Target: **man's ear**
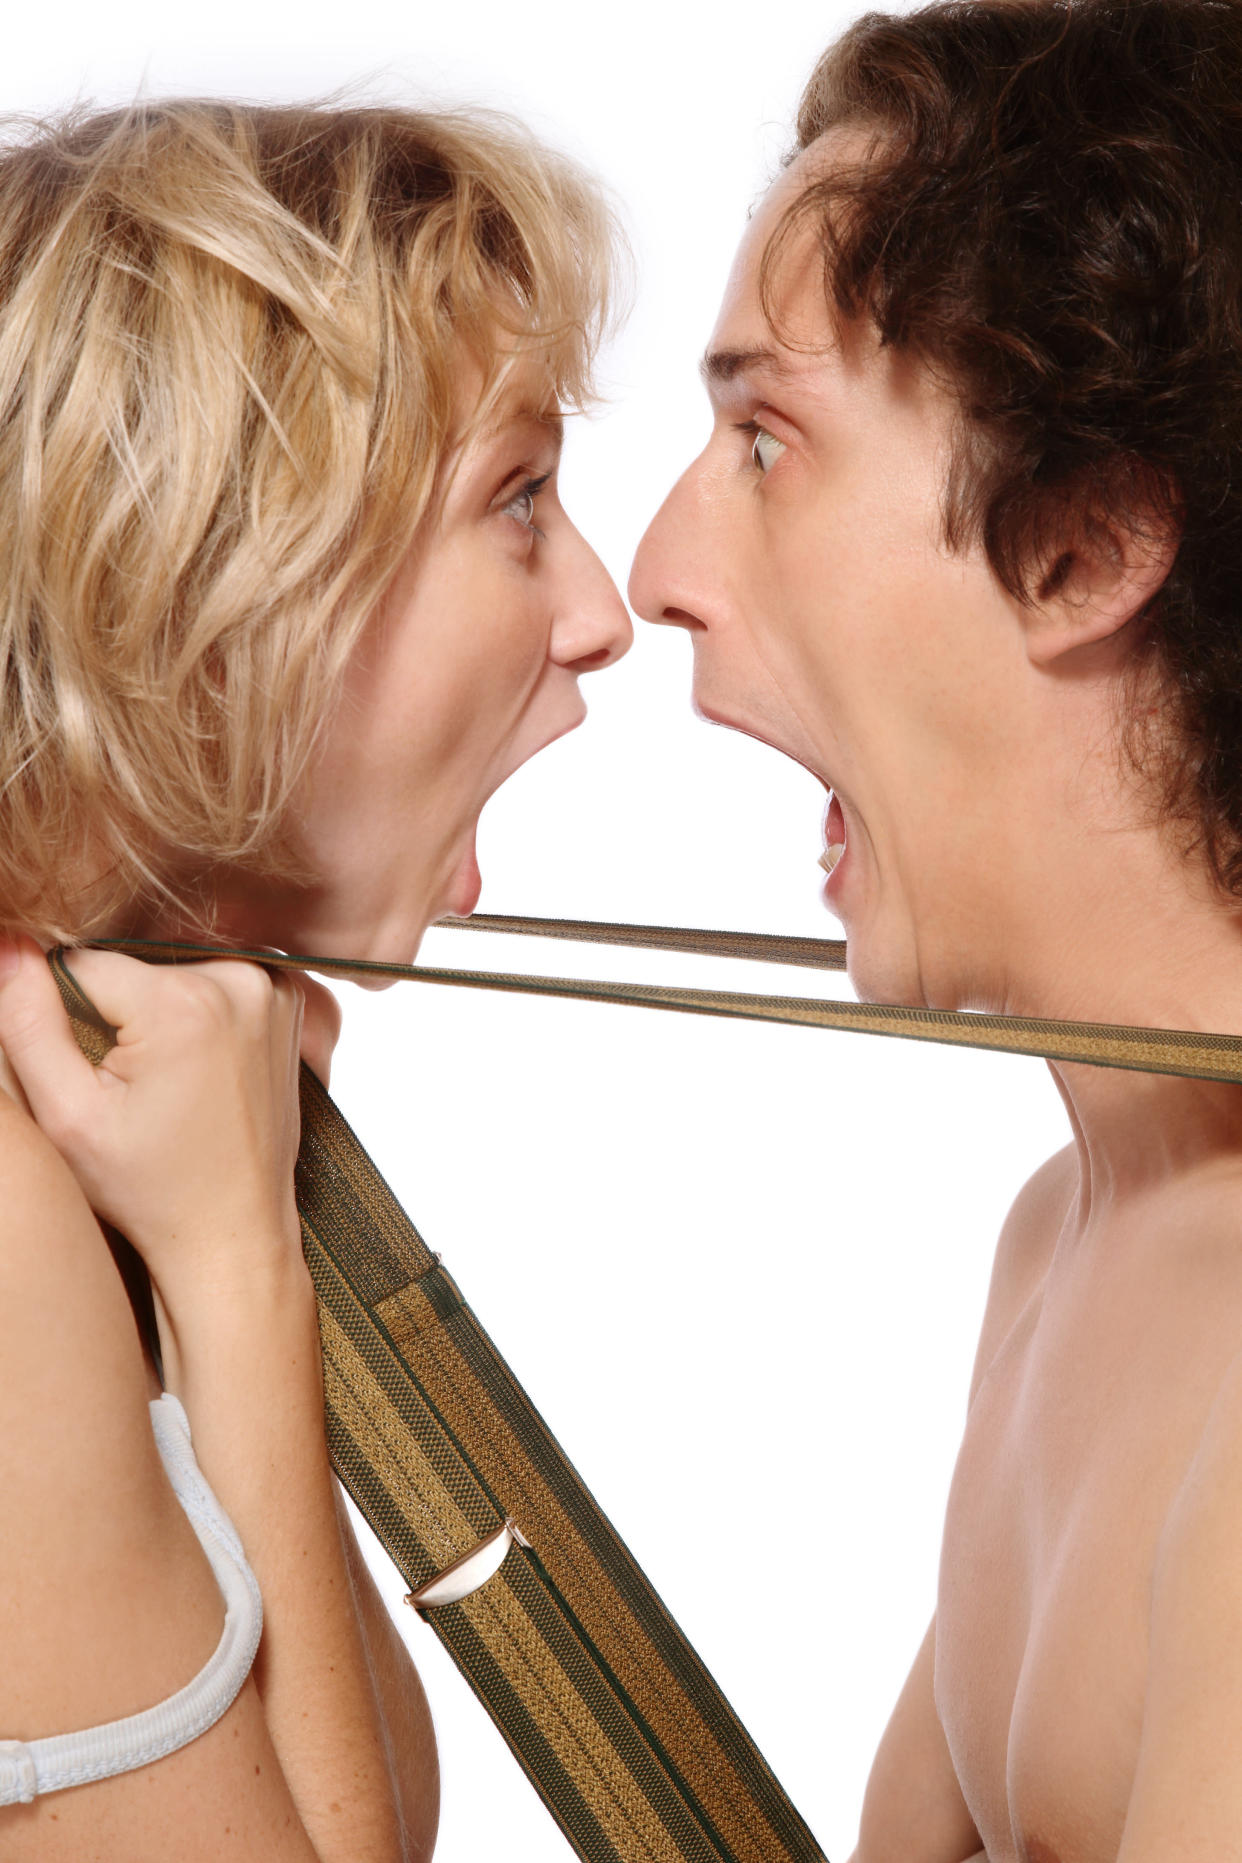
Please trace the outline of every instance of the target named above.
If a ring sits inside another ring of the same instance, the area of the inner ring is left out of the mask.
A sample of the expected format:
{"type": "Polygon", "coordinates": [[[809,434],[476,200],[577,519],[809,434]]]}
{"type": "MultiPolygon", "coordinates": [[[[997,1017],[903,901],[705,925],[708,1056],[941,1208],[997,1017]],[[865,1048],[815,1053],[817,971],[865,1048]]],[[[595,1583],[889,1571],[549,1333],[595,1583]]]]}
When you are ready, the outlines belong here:
{"type": "Polygon", "coordinates": [[[1149,486],[1147,497],[1125,499],[1123,510],[1105,513],[1067,502],[1042,554],[1042,564],[1030,592],[1025,614],[1026,654],[1033,665],[1049,669],[1079,648],[1106,641],[1120,632],[1156,595],[1171,571],[1181,541],[1182,523],[1173,499],[1153,496],[1149,486]]]}

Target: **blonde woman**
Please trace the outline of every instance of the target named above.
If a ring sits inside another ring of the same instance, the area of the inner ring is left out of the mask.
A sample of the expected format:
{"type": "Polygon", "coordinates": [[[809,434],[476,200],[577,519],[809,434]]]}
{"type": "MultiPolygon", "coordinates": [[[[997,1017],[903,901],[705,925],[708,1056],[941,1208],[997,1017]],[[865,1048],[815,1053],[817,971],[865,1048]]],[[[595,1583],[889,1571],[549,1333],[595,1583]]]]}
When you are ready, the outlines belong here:
{"type": "Polygon", "coordinates": [[[0,1096],[0,1492],[0,1848],[10,1863],[78,1858],[378,1863],[430,1855],[437,1815],[434,1746],[421,1689],[353,1544],[324,1452],[315,1315],[292,1202],[299,1048],[324,1072],[336,1029],[327,993],[230,960],[163,972],[111,952],[75,952],[74,973],[120,1034],[112,1057],[93,1071],[73,1045],[42,949],[99,935],[155,933],[409,961],[428,922],[477,900],[474,829],[482,803],[520,763],[582,720],[578,675],[616,660],[631,639],[624,606],[556,497],[561,411],[583,399],[608,297],[610,226],[591,192],[567,166],[491,119],[187,102],[81,117],[15,134],[0,156],[0,920],[0,1034],[9,1093],[0,1096]],[[97,1216],[127,1234],[151,1274],[163,1368],[145,1347],[97,1216]]]}

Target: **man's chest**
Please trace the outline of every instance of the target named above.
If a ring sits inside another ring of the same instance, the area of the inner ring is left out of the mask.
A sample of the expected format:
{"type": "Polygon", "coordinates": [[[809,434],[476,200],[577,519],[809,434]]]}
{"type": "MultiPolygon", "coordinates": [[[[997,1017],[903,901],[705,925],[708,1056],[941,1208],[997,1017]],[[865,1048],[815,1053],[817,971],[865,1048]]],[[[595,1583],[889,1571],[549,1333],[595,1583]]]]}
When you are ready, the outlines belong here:
{"type": "Polygon", "coordinates": [[[1163,1324],[1148,1305],[1087,1285],[1047,1289],[1023,1313],[979,1388],[969,1419],[946,1514],[937,1627],[937,1703],[958,1775],[992,1863],[1114,1863],[1125,1819],[1142,1727],[1152,1575],[1164,1522],[1189,1464],[1215,1382],[1204,1339],[1193,1357],[1177,1314],[1163,1324]]]}

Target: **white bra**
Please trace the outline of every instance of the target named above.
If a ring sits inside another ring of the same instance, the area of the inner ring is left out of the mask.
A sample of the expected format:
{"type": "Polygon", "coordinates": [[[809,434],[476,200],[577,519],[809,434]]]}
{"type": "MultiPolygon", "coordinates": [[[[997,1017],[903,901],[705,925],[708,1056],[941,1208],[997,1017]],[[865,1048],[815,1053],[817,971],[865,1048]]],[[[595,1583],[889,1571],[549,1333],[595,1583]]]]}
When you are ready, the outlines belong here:
{"type": "Polygon", "coordinates": [[[210,1489],[195,1459],[186,1414],[178,1399],[166,1393],[149,1406],[155,1440],[170,1483],[205,1552],[226,1605],[224,1626],[217,1648],[197,1676],[165,1702],[125,1718],[74,1733],[28,1741],[0,1740],[0,1806],[31,1802],[36,1795],[106,1778],[165,1757],[210,1728],[232,1704],[251,1669],[262,1631],[262,1597],[234,1527],[210,1489]]]}

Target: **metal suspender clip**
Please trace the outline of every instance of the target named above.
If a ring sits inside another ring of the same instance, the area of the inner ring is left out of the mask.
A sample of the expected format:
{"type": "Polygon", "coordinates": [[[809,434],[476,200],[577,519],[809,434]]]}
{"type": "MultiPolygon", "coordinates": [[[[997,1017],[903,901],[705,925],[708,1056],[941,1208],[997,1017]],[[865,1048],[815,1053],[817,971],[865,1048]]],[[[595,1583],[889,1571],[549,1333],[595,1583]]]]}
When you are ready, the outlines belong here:
{"type": "Polygon", "coordinates": [[[407,1595],[404,1602],[420,1610],[457,1602],[477,1591],[499,1569],[512,1543],[528,1549],[531,1544],[510,1517],[502,1525],[416,1590],[407,1595]]]}

